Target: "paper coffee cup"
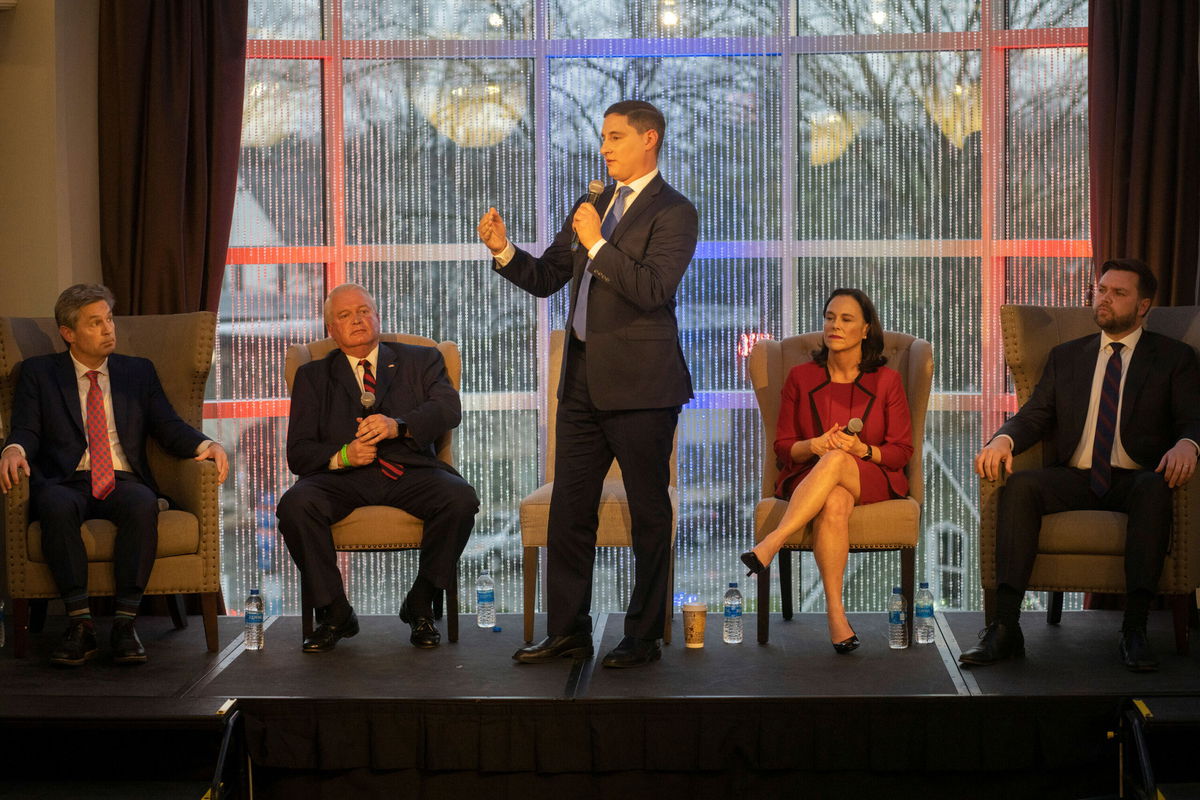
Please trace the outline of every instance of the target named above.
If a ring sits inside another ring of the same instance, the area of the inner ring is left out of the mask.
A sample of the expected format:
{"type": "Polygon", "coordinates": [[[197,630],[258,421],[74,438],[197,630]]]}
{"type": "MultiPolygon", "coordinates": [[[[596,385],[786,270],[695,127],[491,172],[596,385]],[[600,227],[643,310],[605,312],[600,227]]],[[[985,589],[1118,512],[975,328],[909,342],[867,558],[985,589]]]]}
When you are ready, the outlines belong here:
{"type": "Polygon", "coordinates": [[[703,603],[686,603],[682,606],[684,626],[685,648],[702,648],[704,644],[707,610],[707,605],[703,603]]]}

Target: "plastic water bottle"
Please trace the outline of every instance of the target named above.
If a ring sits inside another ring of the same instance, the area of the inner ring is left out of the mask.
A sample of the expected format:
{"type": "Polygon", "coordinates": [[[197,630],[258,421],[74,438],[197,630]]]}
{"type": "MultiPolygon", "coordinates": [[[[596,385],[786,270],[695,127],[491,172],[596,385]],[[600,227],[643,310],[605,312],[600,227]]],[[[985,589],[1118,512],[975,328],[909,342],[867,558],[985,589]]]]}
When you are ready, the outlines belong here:
{"type": "Polygon", "coordinates": [[[915,644],[929,644],[935,642],[935,635],[933,614],[934,610],[934,598],[927,582],[921,582],[919,589],[914,598],[914,625],[913,638],[915,644]]]}
{"type": "Polygon", "coordinates": [[[743,599],[736,582],[730,582],[724,596],[723,641],[728,644],[740,644],[743,640],[743,599]]]}
{"type": "Polygon", "coordinates": [[[245,620],[244,649],[248,650],[259,651],[263,650],[265,645],[263,625],[264,609],[263,601],[258,588],[252,589],[246,601],[244,614],[245,620]]]}
{"type": "Polygon", "coordinates": [[[908,634],[906,622],[906,602],[900,587],[894,587],[888,609],[889,623],[889,648],[894,649],[904,649],[908,647],[908,634]]]}
{"type": "Polygon", "coordinates": [[[477,611],[477,625],[481,628],[490,629],[495,626],[496,620],[494,588],[494,582],[486,566],[479,576],[476,583],[477,611]]]}

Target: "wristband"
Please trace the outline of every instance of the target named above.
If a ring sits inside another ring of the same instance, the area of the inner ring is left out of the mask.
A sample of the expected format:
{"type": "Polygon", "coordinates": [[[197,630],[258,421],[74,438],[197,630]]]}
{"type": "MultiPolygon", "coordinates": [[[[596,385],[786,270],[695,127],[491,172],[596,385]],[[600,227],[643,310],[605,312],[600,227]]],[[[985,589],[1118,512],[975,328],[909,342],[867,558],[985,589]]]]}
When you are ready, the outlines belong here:
{"type": "Polygon", "coordinates": [[[873,450],[871,445],[867,444],[867,450],[865,454],[860,458],[864,461],[870,462],[873,458],[873,450]]]}
{"type": "Polygon", "coordinates": [[[347,467],[351,466],[348,456],[348,444],[344,444],[340,450],[340,459],[343,467],[347,467]]]}

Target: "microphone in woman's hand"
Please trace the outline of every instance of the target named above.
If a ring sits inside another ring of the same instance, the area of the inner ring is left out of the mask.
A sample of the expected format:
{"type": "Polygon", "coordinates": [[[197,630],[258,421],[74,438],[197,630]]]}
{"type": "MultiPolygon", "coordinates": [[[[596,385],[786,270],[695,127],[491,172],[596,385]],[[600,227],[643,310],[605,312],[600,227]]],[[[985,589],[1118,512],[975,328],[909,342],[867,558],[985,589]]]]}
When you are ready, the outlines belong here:
{"type": "Polygon", "coordinates": [[[861,418],[856,417],[851,419],[850,419],[845,428],[849,433],[856,436],[860,434],[863,428],[863,422],[861,418]]]}

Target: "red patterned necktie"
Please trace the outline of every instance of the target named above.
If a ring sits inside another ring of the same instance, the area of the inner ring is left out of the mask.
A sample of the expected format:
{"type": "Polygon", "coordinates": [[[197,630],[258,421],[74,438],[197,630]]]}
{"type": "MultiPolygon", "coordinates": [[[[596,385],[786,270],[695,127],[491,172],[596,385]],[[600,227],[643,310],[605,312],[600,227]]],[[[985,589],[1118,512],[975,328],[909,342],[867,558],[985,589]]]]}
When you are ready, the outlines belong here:
{"type": "Polygon", "coordinates": [[[103,392],[98,383],[99,371],[92,370],[86,373],[90,383],[86,399],[87,427],[92,494],[95,498],[103,500],[111,493],[115,485],[115,478],[108,433],[108,425],[104,402],[103,392]]]}
{"type": "MultiPolygon", "coordinates": [[[[364,359],[359,361],[359,365],[363,372],[363,385],[365,390],[373,395],[376,393],[376,385],[375,378],[372,372],[370,362],[364,359]]],[[[403,465],[393,463],[384,459],[381,457],[377,457],[377,461],[384,475],[391,479],[395,480],[402,476],[404,472],[403,465]]]]}
{"type": "Polygon", "coordinates": [[[1111,344],[1112,352],[1107,363],[1103,379],[1094,437],[1090,478],[1090,488],[1099,497],[1103,497],[1111,486],[1111,458],[1114,444],[1122,366],[1121,350],[1125,346],[1117,341],[1111,344]]]}

